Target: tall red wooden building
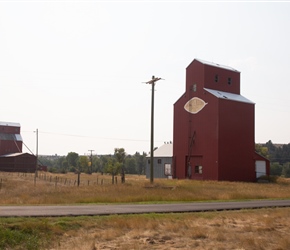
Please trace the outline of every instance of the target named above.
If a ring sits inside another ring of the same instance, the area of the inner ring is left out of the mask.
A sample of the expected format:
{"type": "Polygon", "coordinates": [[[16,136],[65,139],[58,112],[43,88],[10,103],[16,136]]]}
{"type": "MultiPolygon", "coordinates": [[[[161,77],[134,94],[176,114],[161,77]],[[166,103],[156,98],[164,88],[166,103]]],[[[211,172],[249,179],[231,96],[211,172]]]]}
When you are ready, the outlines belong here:
{"type": "Polygon", "coordinates": [[[269,161],[255,153],[254,125],[255,117],[255,104],[240,94],[240,72],[230,67],[195,59],[186,69],[186,91],[177,101],[174,105],[173,159],[174,169],[174,177],[182,179],[186,178],[204,180],[252,181],[255,181],[258,176],[269,174],[269,161]]]}

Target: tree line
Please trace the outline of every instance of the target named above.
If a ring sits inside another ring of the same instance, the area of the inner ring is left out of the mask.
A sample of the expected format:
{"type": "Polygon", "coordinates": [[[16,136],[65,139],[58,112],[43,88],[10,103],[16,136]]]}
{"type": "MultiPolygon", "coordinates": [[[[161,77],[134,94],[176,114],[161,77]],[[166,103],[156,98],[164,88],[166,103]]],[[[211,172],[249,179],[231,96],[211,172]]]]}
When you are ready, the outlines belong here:
{"type": "Polygon", "coordinates": [[[137,174],[141,175],[145,174],[146,158],[146,154],[144,151],[141,155],[138,151],[133,155],[127,154],[124,148],[115,148],[113,154],[103,155],[80,155],[75,152],[70,152],[65,156],[40,156],[38,157],[40,164],[48,167],[48,171],[53,172],[62,173],[73,172],[77,172],[90,174],[96,172],[103,174],[106,173],[110,174],[113,176],[120,174],[123,179],[125,174],[137,174]]]}
{"type": "Polygon", "coordinates": [[[263,156],[269,159],[270,161],[270,173],[271,175],[282,176],[289,178],[290,176],[290,143],[288,144],[273,144],[271,140],[264,144],[256,144],[256,151],[263,156]]]}

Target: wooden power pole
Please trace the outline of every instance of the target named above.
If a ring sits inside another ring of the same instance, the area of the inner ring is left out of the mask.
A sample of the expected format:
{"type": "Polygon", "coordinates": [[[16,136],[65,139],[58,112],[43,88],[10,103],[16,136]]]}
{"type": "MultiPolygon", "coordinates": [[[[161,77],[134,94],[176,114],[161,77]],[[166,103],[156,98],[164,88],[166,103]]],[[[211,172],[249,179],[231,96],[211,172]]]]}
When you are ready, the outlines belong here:
{"type": "Polygon", "coordinates": [[[150,142],[151,140],[150,153],[150,182],[152,185],[154,181],[154,177],[153,170],[154,172],[153,166],[154,154],[153,150],[154,152],[154,91],[155,83],[160,80],[162,79],[157,77],[152,76],[152,78],[151,80],[146,82],[146,84],[150,84],[152,85],[152,89],[151,106],[151,137],[150,142]]]}

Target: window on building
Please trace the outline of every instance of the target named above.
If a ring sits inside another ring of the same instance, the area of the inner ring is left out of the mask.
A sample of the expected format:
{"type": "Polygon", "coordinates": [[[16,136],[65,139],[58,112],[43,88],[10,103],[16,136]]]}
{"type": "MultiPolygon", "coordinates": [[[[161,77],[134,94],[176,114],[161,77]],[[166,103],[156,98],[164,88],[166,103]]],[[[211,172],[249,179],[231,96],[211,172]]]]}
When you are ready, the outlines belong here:
{"type": "Polygon", "coordinates": [[[202,166],[195,166],[195,174],[202,174],[202,166]]]}
{"type": "Polygon", "coordinates": [[[172,171],[171,164],[164,164],[164,172],[166,176],[171,176],[172,175],[172,171]]]}
{"type": "Polygon", "coordinates": [[[232,78],[229,77],[228,80],[228,85],[231,85],[232,83],[232,78]]]}
{"type": "Polygon", "coordinates": [[[215,77],[215,82],[218,82],[219,78],[218,74],[216,74],[215,77]]]}
{"type": "Polygon", "coordinates": [[[162,162],[161,158],[160,160],[159,158],[157,161],[158,164],[161,164],[162,162]]]}

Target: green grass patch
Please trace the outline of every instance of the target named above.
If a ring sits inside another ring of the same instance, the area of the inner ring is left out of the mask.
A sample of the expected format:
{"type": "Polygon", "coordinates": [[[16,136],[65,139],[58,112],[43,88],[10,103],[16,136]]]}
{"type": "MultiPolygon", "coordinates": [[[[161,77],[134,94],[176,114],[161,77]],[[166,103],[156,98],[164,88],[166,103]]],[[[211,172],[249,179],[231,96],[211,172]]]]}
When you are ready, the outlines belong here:
{"type": "Polygon", "coordinates": [[[0,227],[0,249],[25,249],[30,250],[39,249],[43,244],[41,239],[42,237],[40,231],[36,228],[28,228],[24,226],[20,225],[3,225],[3,223],[0,227]]]}

